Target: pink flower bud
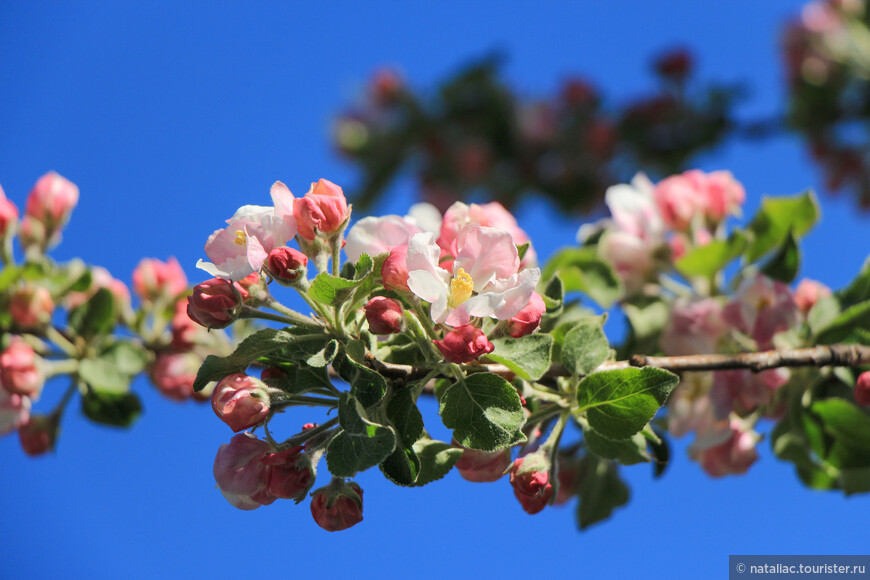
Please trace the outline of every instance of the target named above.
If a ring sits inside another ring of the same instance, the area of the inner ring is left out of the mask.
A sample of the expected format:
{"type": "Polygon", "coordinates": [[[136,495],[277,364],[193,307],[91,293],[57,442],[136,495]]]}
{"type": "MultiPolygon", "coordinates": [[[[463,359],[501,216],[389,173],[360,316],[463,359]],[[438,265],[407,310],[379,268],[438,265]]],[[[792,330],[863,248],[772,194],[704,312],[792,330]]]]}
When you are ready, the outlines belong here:
{"type": "Polygon", "coordinates": [[[433,341],[448,362],[461,363],[466,363],[493,351],[494,346],[482,331],[472,325],[462,325],[445,334],[444,339],[433,341]]]}
{"type": "Polygon", "coordinates": [[[673,305],[668,323],[660,338],[660,346],[667,355],[680,355],[716,353],[719,340],[729,327],[723,318],[721,303],[712,298],[707,298],[691,300],[684,298],[678,298],[673,305]]]}
{"type": "Polygon", "coordinates": [[[225,498],[235,507],[245,510],[250,510],[273,503],[276,498],[267,491],[271,468],[262,461],[272,450],[272,446],[249,433],[239,433],[232,438],[229,444],[222,444],[215,457],[214,476],[217,484],[225,498]]]}
{"type": "Polygon", "coordinates": [[[717,223],[729,215],[738,213],[741,205],[745,202],[746,194],[743,185],[735,179],[729,171],[715,171],[706,175],[706,187],[705,191],[706,201],[706,215],[712,222],[717,223]]]}
{"type": "Polygon", "coordinates": [[[50,322],[55,307],[49,290],[42,286],[25,286],[15,291],[9,302],[9,311],[14,323],[23,328],[37,328],[45,326],[50,322]]]}
{"type": "Polygon", "coordinates": [[[381,335],[387,335],[396,333],[401,331],[403,319],[402,308],[395,300],[381,296],[375,296],[364,306],[365,316],[368,322],[370,331],[374,334],[381,335]]]}
{"type": "Polygon", "coordinates": [[[408,286],[409,274],[406,261],[408,250],[407,244],[391,248],[387,258],[383,264],[381,271],[382,277],[385,287],[397,291],[411,292],[408,286]]]}
{"type": "Polygon", "coordinates": [[[514,338],[518,338],[532,333],[539,326],[543,314],[546,310],[546,306],[540,294],[533,292],[528,305],[521,309],[515,316],[508,320],[507,327],[509,334],[514,338]]]}
{"type": "Polygon", "coordinates": [[[49,172],[42,176],[35,184],[28,197],[26,207],[26,214],[42,222],[50,222],[56,225],[62,225],[68,218],[72,210],[78,202],[79,190],[77,186],[55,172],[49,172]]]}
{"type": "Polygon", "coordinates": [[[510,482],[514,489],[515,495],[526,512],[530,514],[535,514],[543,510],[553,495],[554,488],[549,482],[549,474],[550,464],[546,456],[540,453],[534,453],[515,460],[510,472],[510,482]]]}
{"type": "MultiPolygon", "coordinates": [[[[458,471],[465,480],[473,482],[494,482],[501,478],[511,464],[511,456],[510,449],[505,449],[493,452],[487,452],[478,450],[463,448],[463,455],[455,465],[458,471]]],[[[453,445],[461,448],[454,440],[453,445]]]]}
{"type": "Polygon", "coordinates": [[[133,290],[143,301],[156,301],[160,299],[171,300],[187,290],[188,282],[186,275],[177,260],[173,257],[165,262],[156,259],[148,258],[142,259],[133,273],[133,290]]]}
{"type": "Polygon", "coordinates": [[[198,334],[205,331],[191,319],[187,313],[187,298],[175,302],[174,313],[170,324],[172,335],[171,348],[177,352],[186,352],[191,350],[196,343],[198,334]]]}
{"type": "Polygon", "coordinates": [[[31,456],[36,456],[41,455],[53,449],[58,433],[58,421],[56,416],[52,415],[35,415],[30,417],[28,421],[19,427],[18,432],[21,446],[25,453],[31,456]]]}
{"type": "Polygon", "coordinates": [[[806,316],[821,297],[831,296],[831,289],[827,286],[817,281],[810,279],[803,279],[798,285],[794,293],[794,301],[800,311],[806,316]]]}
{"type": "Polygon", "coordinates": [[[305,279],[307,275],[307,269],[308,257],[300,251],[284,246],[273,249],[269,254],[266,263],[269,274],[277,281],[284,284],[292,284],[301,279],[305,279]]]}
{"type": "Polygon", "coordinates": [[[311,511],[316,523],[325,530],[330,532],[339,531],[349,528],[362,521],[362,500],[363,490],[354,482],[345,483],[339,480],[334,480],[332,484],[317,490],[312,494],[311,511]]]}
{"type": "Polygon", "coordinates": [[[857,379],[854,391],[854,399],[857,404],[863,406],[870,406],[870,371],[862,372],[857,379]]]}
{"type": "Polygon", "coordinates": [[[262,423],[269,414],[270,399],[267,386],[261,381],[244,373],[235,373],[224,378],[218,383],[213,392],[211,400],[213,409],[217,416],[235,431],[241,431],[262,423]]]}
{"type": "Polygon", "coordinates": [[[198,356],[189,353],[166,351],[158,354],[150,373],[151,380],[160,392],[168,398],[178,401],[183,401],[194,396],[193,384],[202,361],[198,356]]]}
{"type": "Polygon", "coordinates": [[[344,225],[350,215],[346,199],[341,188],[333,183],[325,179],[321,179],[317,182],[312,184],[306,195],[293,201],[293,212],[297,222],[299,235],[303,238],[310,241],[314,240],[318,234],[327,236],[336,232],[344,225]]]}
{"type": "Polygon", "coordinates": [[[14,232],[19,216],[19,212],[14,203],[7,199],[1,187],[0,188],[0,240],[8,238],[14,232]]]}
{"type": "Polygon", "coordinates": [[[308,492],[314,483],[316,474],[309,457],[301,453],[302,447],[297,446],[277,453],[268,454],[261,461],[271,467],[268,488],[269,493],[277,498],[292,499],[298,503],[305,499],[308,492]]]}
{"type": "Polygon", "coordinates": [[[759,435],[747,429],[739,419],[734,419],[730,425],[731,435],[727,440],[719,444],[700,450],[690,451],[691,457],[699,462],[706,473],[712,477],[720,477],[731,474],[737,475],[746,473],[751,465],[757,460],[758,456],[755,447],[759,439],[759,435]]]}
{"type": "Polygon", "coordinates": [[[693,59],[691,54],[688,50],[682,49],[674,49],[658,57],[654,64],[655,71],[662,77],[678,82],[682,82],[691,74],[693,66],[693,59]]]}
{"type": "Polygon", "coordinates": [[[31,405],[31,401],[29,397],[13,394],[8,392],[4,389],[0,387],[0,436],[4,435],[18,428],[29,420],[31,405]]]}
{"type": "Polygon", "coordinates": [[[39,367],[39,360],[33,348],[19,337],[14,336],[9,345],[0,355],[0,381],[7,392],[33,398],[38,397],[44,383],[44,377],[39,367]]]}
{"type": "Polygon", "coordinates": [[[699,171],[689,171],[682,174],[671,176],[661,181],[655,188],[654,195],[664,221],[671,227],[679,231],[684,231],[688,229],[695,215],[703,213],[707,202],[704,190],[704,174],[699,171]]]}
{"type": "Polygon", "coordinates": [[[242,304],[243,298],[239,291],[232,282],[219,278],[214,278],[201,283],[194,287],[192,295],[187,298],[188,302],[187,311],[189,318],[204,327],[217,329],[229,326],[235,319],[238,311],[242,304]]]}

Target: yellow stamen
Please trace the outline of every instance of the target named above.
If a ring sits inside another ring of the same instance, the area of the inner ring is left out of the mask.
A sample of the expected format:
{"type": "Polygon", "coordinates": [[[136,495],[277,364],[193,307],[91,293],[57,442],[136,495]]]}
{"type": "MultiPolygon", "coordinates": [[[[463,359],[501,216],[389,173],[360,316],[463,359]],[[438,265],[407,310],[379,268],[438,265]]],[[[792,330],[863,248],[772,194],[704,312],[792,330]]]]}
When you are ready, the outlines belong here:
{"type": "Polygon", "coordinates": [[[474,283],[470,276],[463,268],[460,267],[450,284],[450,293],[448,297],[448,304],[451,308],[455,308],[470,298],[474,288],[474,283]]]}
{"type": "Polygon", "coordinates": [[[233,241],[236,245],[242,246],[246,246],[246,235],[244,231],[240,229],[235,231],[235,237],[233,241]]]}

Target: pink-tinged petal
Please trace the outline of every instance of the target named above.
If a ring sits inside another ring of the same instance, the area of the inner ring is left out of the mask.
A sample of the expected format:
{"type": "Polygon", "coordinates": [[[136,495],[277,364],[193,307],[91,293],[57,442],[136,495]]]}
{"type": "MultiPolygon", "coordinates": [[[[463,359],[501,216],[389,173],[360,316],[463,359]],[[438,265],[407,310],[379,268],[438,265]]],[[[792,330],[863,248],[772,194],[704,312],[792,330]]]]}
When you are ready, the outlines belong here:
{"type": "MultiPolygon", "coordinates": [[[[275,210],[276,215],[286,220],[287,216],[293,217],[293,206],[294,196],[287,186],[282,181],[276,181],[271,187],[270,194],[275,210]]],[[[295,218],[293,220],[295,224],[295,218]]]]}
{"type": "Polygon", "coordinates": [[[408,251],[406,261],[407,267],[409,272],[418,271],[426,271],[432,274],[436,278],[441,279],[446,285],[449,281],[451,275],[445,270],[439,266],[440,249],[433,239],[435,237],[430,233],[419,233],[412,236],[408,244],[408,251]]]}
{"type": "Polygon", "coordinates": [[[254,272],[259,272],[263,264],[268,257],[270,250],[267,250],[256,236],[248,234],[247,238],[246,249],[246,258],[248,263],[254,272]]]}
{"type": "Polygon", "coordinates": [[[346,243],[344,250],[349,259],[356,262],[363,253],[373,256],[388,252],[398,246],[406,245],[413,234],[421,232],[420,228],[402,217],[394,215],[379,217],[367,217],[362,219],[351,228],[346,237],[346,243]]]}
{"type": "Polygon", "coordinates": [[[0,387],[0,436],[7,434],[29,421],[32,403],[30,397],[10,393],[0,387]]]}
{"type": "Polygon", "coordinates": [[[431,272],[424,270],[416,270],[409,272],[408,285],[409,289],[416,295],[431,304],[430,314],[433,320],[439,323],[443,322],[446,317],[447,303],[449,288],[444,279],[431,272]]]}
{"type": "Polygon", "coordinates": [[[439,210],[433,205],[428,203],[423,202],[412,205],[405,219],[423,231],[435,233],[440,232],[442,224],[442,216],[439,210]]]}
{"type": "Polygon", "coordinates": [[[239,509],[244,510],[253,510],[258,508],[265,504],[263,504],[254,500],[248,495],[231,493],[221,489],[221,493],[227,500],[230,504],[239,509]]]}
{"type": "Polygon", "coordinates": [[[494,228],[474,226],[468,226],[459,233],[458,242],[459,252],[454,263],[454,273],[461,267],[471,276],[475,286],[475,291],[481,291],[485,286],[496,278],[506,278],[516,273],[519,267],[519,259],[514,240],[508,232],[494,228]]]}

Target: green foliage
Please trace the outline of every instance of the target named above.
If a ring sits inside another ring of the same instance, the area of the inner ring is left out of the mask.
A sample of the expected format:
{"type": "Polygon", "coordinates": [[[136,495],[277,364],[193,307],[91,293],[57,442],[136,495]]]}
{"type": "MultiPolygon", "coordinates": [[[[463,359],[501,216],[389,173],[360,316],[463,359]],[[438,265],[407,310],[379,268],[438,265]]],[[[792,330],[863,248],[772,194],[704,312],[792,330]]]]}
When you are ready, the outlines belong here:
{"type": "Polygon", "coordinates": [[[498,338],[491,341],[495,348],[487,357],[497,363],[503,364],[520,377],[526,380],[538,380],[546,373],[550,366],[552,357],[553,339],[552,335],[537,333],[518,338],[498,338]]]}
{"type": "Polygon", "coordinates": [[[587,455],[583,460],[582,470],[580,476],[580,494],[576,517],[579,528],[583,530],[594,524],[609,518],[614,510],[628,502],[630,495],[629,489],[619,476],[618,469],[612,462],[599,459],[592,455],[587,455]]]}
{"type": "Polygon", "coordinates": [[[563,365],[574,375],[587,375],[596,369],[607,358],[609,351],[609,344],[602,328],[600,321],[588,321],[579,324],[567,332],[562,345],[561,356],[563,365]]]}
{"type": "Polygon", "coordinates": [[[339,423],[343,429],[332,440],[327,449],[327,465],[330,472],[337,477],[352,477],[357,473],[379,464],[389,457],[396,447],[396,432],[390,427],[369,421],[365,410],[351,393],[341,393],[338,409],[339,423]]]}
{"type": "Polygon", "coordinates": [[[91,420],[100,424],[118,427],[128,427],[133,424],[141,413],[142,407],[140,400],[136,394],[128,392],[114,392],[90,390],[82,396],[82,410],[85,416],[91,420]]]}
{"type": "Polygon", "coordinates": [[[609,439],[599,434],[592,429],[584,430],[584,440],[590,452],[603,459],[614,460],[624,465],[630,465],[650,461],[650,456],[646,451],[647,441],[643,434],[637,433],[628,439],[616,440],[609,439]]]}
{"type": "Polygon", "coordinates": [[[542,279],[548,280],[558,273],[564,285],[564,292],[578,291],[586,294],[603,308],[609,308],[622,294],[622,282],[609,264],[599,258],[594,247],[583,247],[581,248],[565,248],[556,253],[545,266],[542,273],[542,279]]]}
{"type": "Polygon", "coordinates": [[[439,409],[444,425],[453,430],[454,439],[464,447],[488,451],[495,451],[523,441],[524,437],[520,430],[524,422],[524,415],[520,400],[515,388],[500,376],[490,373],[476,373],[453,382],[439,381],[435,391],[439,402],[439,409]]]}
{"type": "Polygon", "coordinates": [[[695,247],[688,251],[675,262],[676,269],[686,277],[700,277],[709,278],[725,267],[728,263],[741,256],[746,247],[748,242],[745,236],[740,231],[736,231],[726,240],[715,240],[706,245],[695,247]]]}
{"type": "Polygon", "coordinates": [[[420,474],[421,462],[413,446],[423,435],[423,420],[409,389],[403,389],[394,393],[387,407],[387,416],[397,435],[397,443],[396,448],[393,452],[381,465],[381,469],[387,478],[399,485],[408,486],[415,484],[420,474]]]}
{"type": "Polygon", "coordinates": [[[341,349],[334,361],[334,367],[339,376],[351,385],[351,392],[365,408],[375,405],[382,400],[386,392],[387,385],[383,376],[363,364],[364,356],[364,347],[360,341],[350,341],[347,346],[341,349]]]}
{"type": "Polygon", "coordinates": [[[574,412],[585,415],[592,429],[607,438],[617,440],[628,439],[640,431],[650,421],[679,381],[678,376],[663,370],[650,367],[605,371],[591,374],[582,379],[578,386],[577,399],[578,409],[574,412]]]}
{"type": "Polygon", "coordinates": [[[110,333],[114,327],[116,318],[114,298],[109,289],[101,288],[85,303],[70,311],[68,317],[68,323],[71,329],[77,334],[88,340],[110,333]]]}
{"type": "Polygon", "coordinates": [[[818,220],[820,216],[817,200],[811,190],[791,197],[763,198],[761,207],[748,226],[747,231],[751,234],[749,245],[746,252],[746,259],[750,262],[754,262],[775,248],[779,248],[785,244],[790,235],[797,239],[807,233],[818,220]]]}
{"type": "Polygon", "coordinates": [[[415,442],[412,448],[420,463],[420,471],[413,486],[421,486],[443,478],[462,456],[463,450],[444,442],[430,439],[427,435],[415,442]]]}

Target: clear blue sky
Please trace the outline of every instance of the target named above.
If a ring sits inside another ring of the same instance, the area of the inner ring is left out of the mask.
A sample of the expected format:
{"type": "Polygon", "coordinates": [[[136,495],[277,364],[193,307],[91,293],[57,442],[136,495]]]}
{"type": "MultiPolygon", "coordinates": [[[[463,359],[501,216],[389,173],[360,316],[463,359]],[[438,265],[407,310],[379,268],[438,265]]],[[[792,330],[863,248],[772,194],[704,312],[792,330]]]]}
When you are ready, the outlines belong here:
{"type": "MultiPolygon", "coordinates": [[[[498,48],[508,54],[507,76],[523,95],[550,95],[570,73],[582,73],[597,82],[607,96],[619,103],[654,87],[646,66],[651,53],[679,42],[696,50],[701,78],[745,82],[753,89],[740,114],[748,118],[776,112],[783,93],[776,43],[782,24],[802,3],[779,0],[605,2],[589,1],[540,3],[292,2],[5,2],[0,5],[0,185],[20,207],[36,178],[53,169],[80,185],[82,197],[56,258],[82,257],[127,281],[139,258],[177,256],[194,283],[206,276],[193,268],[206,237],[241,204],[268,203],[269,184],[280,178],[298,195],[320,176],[349,186],[355,173],[328,145],[328,125],[334,114],[360,93],[365,79],[379,65],[396,64],[416,87],[430,87],[470,58],[498,48]]],[[[789,465],[777,462],[765,440],[761,460],[746,476],[713,481],[685,457],[685,441],[677,443],[674,462],[663,480],[652,481],[649,465],[623,469],[634,497],[606,523],[578,534],[572,508],[549,508],[534,517],[522,512],[507,483],[467,484],[456,475],[421,489],[396,488],[375,470],[357,478],[365,491],[365,521],[348,532],[329,534],[314,525],[307,506],[281,501],[253,512],[234,510],[215,489],[211,466],[217,447],[230,439],[230,431],[206,406],[162,400],[143,380],[134,386],[144,396],[145,414],[130,432],[93,426],[71,408],[56,454],[35,460],[23,456],[15,436],[0,439],[0,505],[4,534],[0,547],[0,579],[228,578],[257,576],[463,577],[610,577],[725,578],[729,554],[866,554],[869,498],[810,492],[798,483],[789,465]]],[[[698,161],[701,169],[730,169],[747,187],[750,212],[764,193],[793,193],[821,182],[800,143],[784,139],[757,145],[738,144],[698,161]]],[[[857,215],[848,199],[825,198],[821,225],[807,240],[803,274],[840,287],[858,270],[865,256],[868,215],[857,215]]],[[[572,241],[580,220],[563,216],[539,202],[529,202],[518,215],[544,258],[572,241]]],[[[415,199],[411,183],[399,183],[383,209],[400,213],[415,199]]],[[[48,388],[41,404],[48,408],[63,387],[48,388]]],[[[435,426],[434,405],[428,404],[427,425],[435,426]]]]}

